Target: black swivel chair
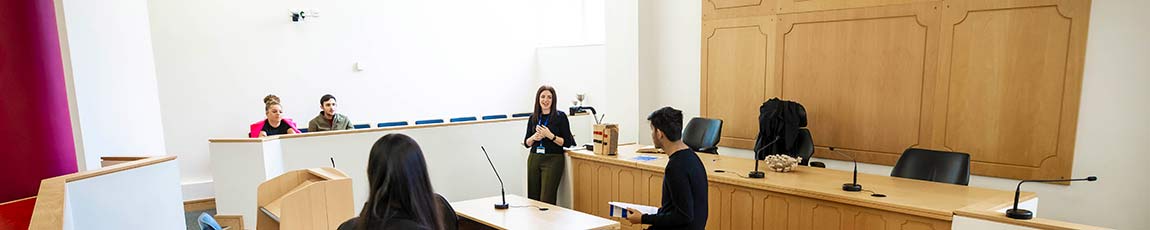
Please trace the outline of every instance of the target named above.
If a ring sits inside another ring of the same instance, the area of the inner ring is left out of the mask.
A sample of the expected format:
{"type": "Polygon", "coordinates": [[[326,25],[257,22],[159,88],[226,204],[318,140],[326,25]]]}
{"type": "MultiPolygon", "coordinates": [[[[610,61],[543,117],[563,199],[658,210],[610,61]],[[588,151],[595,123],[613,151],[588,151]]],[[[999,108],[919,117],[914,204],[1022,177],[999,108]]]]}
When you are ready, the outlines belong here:
{"type": "Polygon", "coordinates": [[[717,154],[717,144],[719,143],[722,129],[722,120],[718,119],[704,118],[697,117],[690,120],[684,129],[682,139],[693,151],[706,153],[717,154]]]}
{"type": "Polygon", "coordinates": [[[963,185],[968,185],[970,174],[970,154],[962,153],[911,148],[904,151],[891,172],[891,176],[914,179],[963,185]]]}
{"type": "Polygon", "coordinates": [[[796,146],[792,155],[802,158],[798,165],[800,165],[823,168],[825,168],[825,164],[821,162],[810,162],[811,157],[813,156],[815,147],[813,142],[813,138],[808,128],[800,128],[798,134],[797,139],[795,143],[796,146]]]}

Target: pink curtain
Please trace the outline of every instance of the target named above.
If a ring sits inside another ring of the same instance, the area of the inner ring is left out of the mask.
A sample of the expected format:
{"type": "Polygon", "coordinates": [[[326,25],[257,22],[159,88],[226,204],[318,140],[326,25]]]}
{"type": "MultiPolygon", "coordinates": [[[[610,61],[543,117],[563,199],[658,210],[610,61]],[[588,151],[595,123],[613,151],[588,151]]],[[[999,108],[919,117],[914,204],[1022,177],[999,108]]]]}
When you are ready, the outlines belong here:
{"type": "Polygon", "coordinates": [[[0,203],[36,195],[41,179],[77,172],[75,146],[73,141],[59,39],[53,0],[0,0],[0,173],[5,180],[0,183],[0,203]]]}

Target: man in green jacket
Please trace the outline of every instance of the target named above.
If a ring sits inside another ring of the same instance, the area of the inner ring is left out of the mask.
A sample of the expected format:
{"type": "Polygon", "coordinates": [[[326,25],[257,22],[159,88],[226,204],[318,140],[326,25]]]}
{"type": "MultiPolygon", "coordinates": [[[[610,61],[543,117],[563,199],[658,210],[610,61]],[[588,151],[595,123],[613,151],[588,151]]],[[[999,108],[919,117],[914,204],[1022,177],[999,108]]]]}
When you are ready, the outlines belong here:
{"type": "Polygon", "coordinates": [[[308,132],[316,132],[334,130],[345,130],[352,129],[352,125],[349,119],[345,116],[341,114],[337,114],[335,110],[337,107],[336,98],[329,94],[321,96],[321,107],[322,111],[314,118],[309,123],[308,128],[308,132]]]}

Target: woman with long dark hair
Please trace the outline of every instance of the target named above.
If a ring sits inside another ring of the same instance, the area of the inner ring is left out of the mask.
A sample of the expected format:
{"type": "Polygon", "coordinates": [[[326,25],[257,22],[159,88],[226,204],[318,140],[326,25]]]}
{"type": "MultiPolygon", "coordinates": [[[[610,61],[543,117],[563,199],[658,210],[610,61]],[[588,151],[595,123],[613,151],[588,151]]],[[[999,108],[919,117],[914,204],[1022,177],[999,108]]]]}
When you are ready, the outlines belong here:
{"type": "Polygon", "coordinates": [[[545,85],[540,87],[535,95],[534,110],[528,121],[526,134],[523,145],[531,150],[527,165],[528,173],[528,198],[551,204],[556,204],[558,187],[564,171],[565,164],[564,153],[564,147],[574,146],[576,142],[571,133],[567,116],[556,108],[554,103],[556,94],[554,88],[545,85]]]}
{"type": "Polygon", "coordinates": [[[377,140],[371,149],[367,169],[370,190],[368,199],[365,203],[359,216],[341,224],[338,230],[395,229],[457,229],[457,217],[445,198],[433,192],[424,156],[418,144],[411,137],[401,134],[388,134],[377,140]]]}

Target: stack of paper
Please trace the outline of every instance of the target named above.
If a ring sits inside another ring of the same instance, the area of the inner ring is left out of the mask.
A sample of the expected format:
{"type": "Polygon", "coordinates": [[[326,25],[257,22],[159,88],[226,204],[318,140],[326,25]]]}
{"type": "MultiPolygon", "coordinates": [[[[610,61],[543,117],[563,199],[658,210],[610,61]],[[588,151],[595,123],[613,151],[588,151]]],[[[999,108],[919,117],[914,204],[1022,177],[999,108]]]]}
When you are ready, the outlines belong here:
{"type": "Polygon", "coordinates": [[[656,214],[659,208],[650,206],[634,204],[621,202],[608,202],[610,207],[610,211],[609,212],[610,216],[614,217],[627,218],[628,214],[627,208],[637,209],[642,214],[656,214]]]}

